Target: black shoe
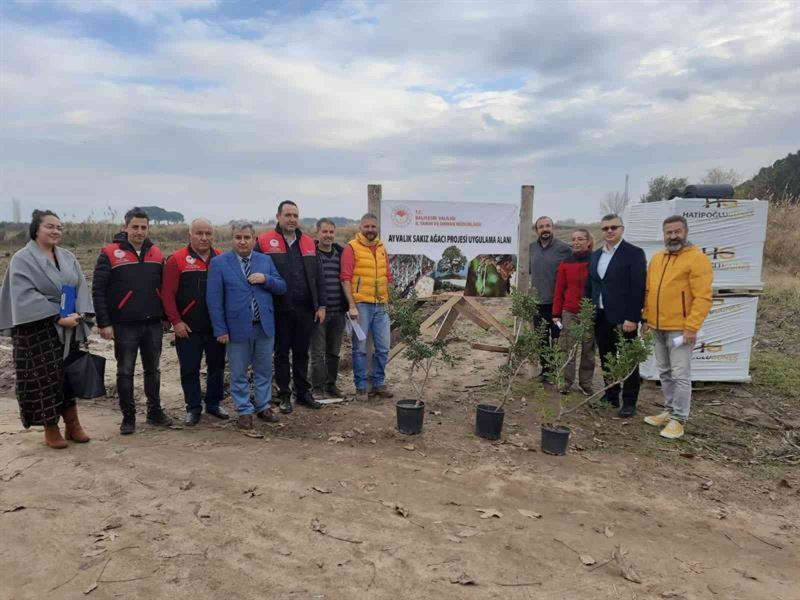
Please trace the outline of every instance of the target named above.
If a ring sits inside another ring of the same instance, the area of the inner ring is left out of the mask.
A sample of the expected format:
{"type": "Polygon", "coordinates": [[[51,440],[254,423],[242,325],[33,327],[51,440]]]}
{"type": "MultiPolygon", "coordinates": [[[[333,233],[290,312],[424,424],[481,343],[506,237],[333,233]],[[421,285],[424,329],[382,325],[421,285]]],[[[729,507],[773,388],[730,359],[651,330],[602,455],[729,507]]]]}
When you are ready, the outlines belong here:
{"type": "Polygon", "coordinates": [[[618,415],[621,418],[630,418],[636,415],[636,407],[633,405],[623,405],[621,409],[619,410],[618,415]]]}
{"type": "Polygon", "coordinates": [[[201,414],[199,412],[195,412],[187,411],[183,422],[185,426],[191,427],[196,425],[200,422],[201,418],[201,414]]]}
{"type": "Polygon", "coordinates": [[[603,403],[608,406],[612,407],[617,408],[620,406],[619,402],[619,398],[614,398],[606,396],[604,396],[602,400],[603,403]]]}
{"type": "Polygon", "coordinates": [[[291,399],[291,395],[288,396],[280,396],[279,410],[283,414],[290,414],[293,410],[291,399]]]}
{"type": "Polygon", "coordinates": [[[123,435],[129,435],[135,432],[135,416],[123,416],[123,420],[120,426],[120,433],[123,435]]]}
{"type": "Polygon", "coordinates": [[[148,415],[146,420],[148,424],[155,426],[170,427],[173,423],[172,419],[164,413],[163,409],[159,409],[153,412],[148,415]]]}
{"type": "Polygon", "coordinates": [[[314,398],[312,393],[309,392],[303,396],[298,397],[297,402],[309,408],[314,409],[320,409],[323,405],[314,398]]]}
{"type": "Polygon", "coordinates": [[[215,417],[222,420],[226,420],[230,418],[230,416],[227,412],[223,406],[218,405],[216,406],[206,408],[206,413],[215,417]]]}

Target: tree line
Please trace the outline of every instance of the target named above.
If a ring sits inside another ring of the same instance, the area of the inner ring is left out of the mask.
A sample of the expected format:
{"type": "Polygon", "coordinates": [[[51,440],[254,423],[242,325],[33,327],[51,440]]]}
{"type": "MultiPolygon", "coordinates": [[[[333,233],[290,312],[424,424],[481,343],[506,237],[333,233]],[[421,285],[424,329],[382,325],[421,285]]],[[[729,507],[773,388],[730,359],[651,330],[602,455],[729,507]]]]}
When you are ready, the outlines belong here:
{"type": "MultiPolygon", "coordinates": [[[[761,168],[757,174],[750,179],[742,182],[740,176],[735,170],[715,167],[708,170],[699,183],[708,184],[728,184],[734,187],[734,197],[745,199],[757,198],[776,203],[800,204],[800,150],[776,161],[770,166],[761,168]]],[[[642,203],[667,200],[675,190],[682,190],[690,183],[686,177],[673,177],[666,175],[661,175],[648,180],[648,191],[639,198],[642,203]]],[[[621,192],[607,192],[600,205],[601,214],[621,214],[629,203],[630,199],[621,192]]]]}

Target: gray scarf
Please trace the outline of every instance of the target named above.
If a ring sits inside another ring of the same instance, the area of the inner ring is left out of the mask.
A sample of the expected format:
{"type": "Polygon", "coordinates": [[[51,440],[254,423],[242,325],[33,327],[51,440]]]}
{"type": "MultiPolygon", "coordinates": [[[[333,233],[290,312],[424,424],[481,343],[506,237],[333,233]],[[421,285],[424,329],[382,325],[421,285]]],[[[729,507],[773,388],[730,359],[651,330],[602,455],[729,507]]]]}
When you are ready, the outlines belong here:
{"type": "MultiPolygon", "coordinates": [[[[0,290],[0,335],[10,335],[13,327],[51,317],[56,317],[60,310],[62,286],[67,285],[76,287],[76,312],[80,314],[94,313],[90,291],[77,259],[70,251],[55,246],[54,251],[60,270],[55,265],[38,246],[35,241],[32,240],[12,257],[0,290]]],[[[87,340],[91,328],[83,321],[75,329],[69,329],[58,326],[54,321],[54,326],[64,347],[64,357],[68,355],[72,340],[79,342],[87,340]]]]}

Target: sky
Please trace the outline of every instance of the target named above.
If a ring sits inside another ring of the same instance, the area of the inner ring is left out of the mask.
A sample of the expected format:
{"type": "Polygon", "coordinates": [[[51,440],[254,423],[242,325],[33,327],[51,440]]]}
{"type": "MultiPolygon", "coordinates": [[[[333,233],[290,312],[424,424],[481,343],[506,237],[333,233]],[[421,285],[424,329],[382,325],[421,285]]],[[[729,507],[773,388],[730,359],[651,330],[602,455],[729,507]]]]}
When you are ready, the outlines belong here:
{"type": "Polygon", "coordinates": [[[234,218],[268,220],[282,199],[295,200],[303,216],[358,216],[366,210],[367,183],[382,183],[384,199],[517,203],[522,184],[535,184],[534,214],[581,221],[598,220],[601,200],[608,192],[623,191],[626,173],[630,175],[630,196],[637,200],[655,175],[683,176],[695,183],[712,166],[736,170],[744,179],[800,146],[800,3],[793,0],[770,2],[590,2],[442,1],[352,2],[228,0],[0,0],[0,221],[11,217],[11,198],[20,200],[24,220],[33,208],[53,208],[65,219],[102,219],[136,205],[155,205],[222,223],[234,218]]]}

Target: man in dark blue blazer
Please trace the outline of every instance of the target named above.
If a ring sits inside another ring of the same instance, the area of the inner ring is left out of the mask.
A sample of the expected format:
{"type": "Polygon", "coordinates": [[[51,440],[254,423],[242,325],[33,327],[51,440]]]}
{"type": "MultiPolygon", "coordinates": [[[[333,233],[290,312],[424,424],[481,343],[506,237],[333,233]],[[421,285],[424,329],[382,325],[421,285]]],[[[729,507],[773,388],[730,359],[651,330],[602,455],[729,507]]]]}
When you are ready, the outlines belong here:
{"type": "Polygon", "coordinates": [[[278,418],[271,408],[272,390],[272,357],[275,335],[272,294],[285,294],[287,286],[268,255],[253,252],[257,240],[252,223],[240,221],[232,225],[233,250],[217,256],[210,264],[207,286],[207,303],[214,334],[218,342],[228,345],[228,358],[231,376],[230,390],[238,415],[238,426],[243,429],[253,429],[253,413],[266,422],[277,422],[278,418]],[[253,367],[255,406],[251,401],[247,369],[253,367]]]}
{"type": "MultiPolygon", "coordinates": [[[[623,240],[624,226],[619,215],[610,214],[602,217],[601,224],[604,240],[602,247],[592,253],[586,285],[585,296],[591,299],[596,308],[595,335],[602,365],[605,370],[608,355],[616,353],[619,340],[617,328],[621,328],[623,337],[629,339],[637,338],[644,301],[647,264],[644,250],[623,240]]],[[[619,412],[619,417],[626,418],[634,416],[640,385],[640,376],[638,367],[622,384],[622,407],[619,412]]],[[[615,407],[619,406],[620,385],[616,385],[606,391],[604,401],[615,407]]]]}

